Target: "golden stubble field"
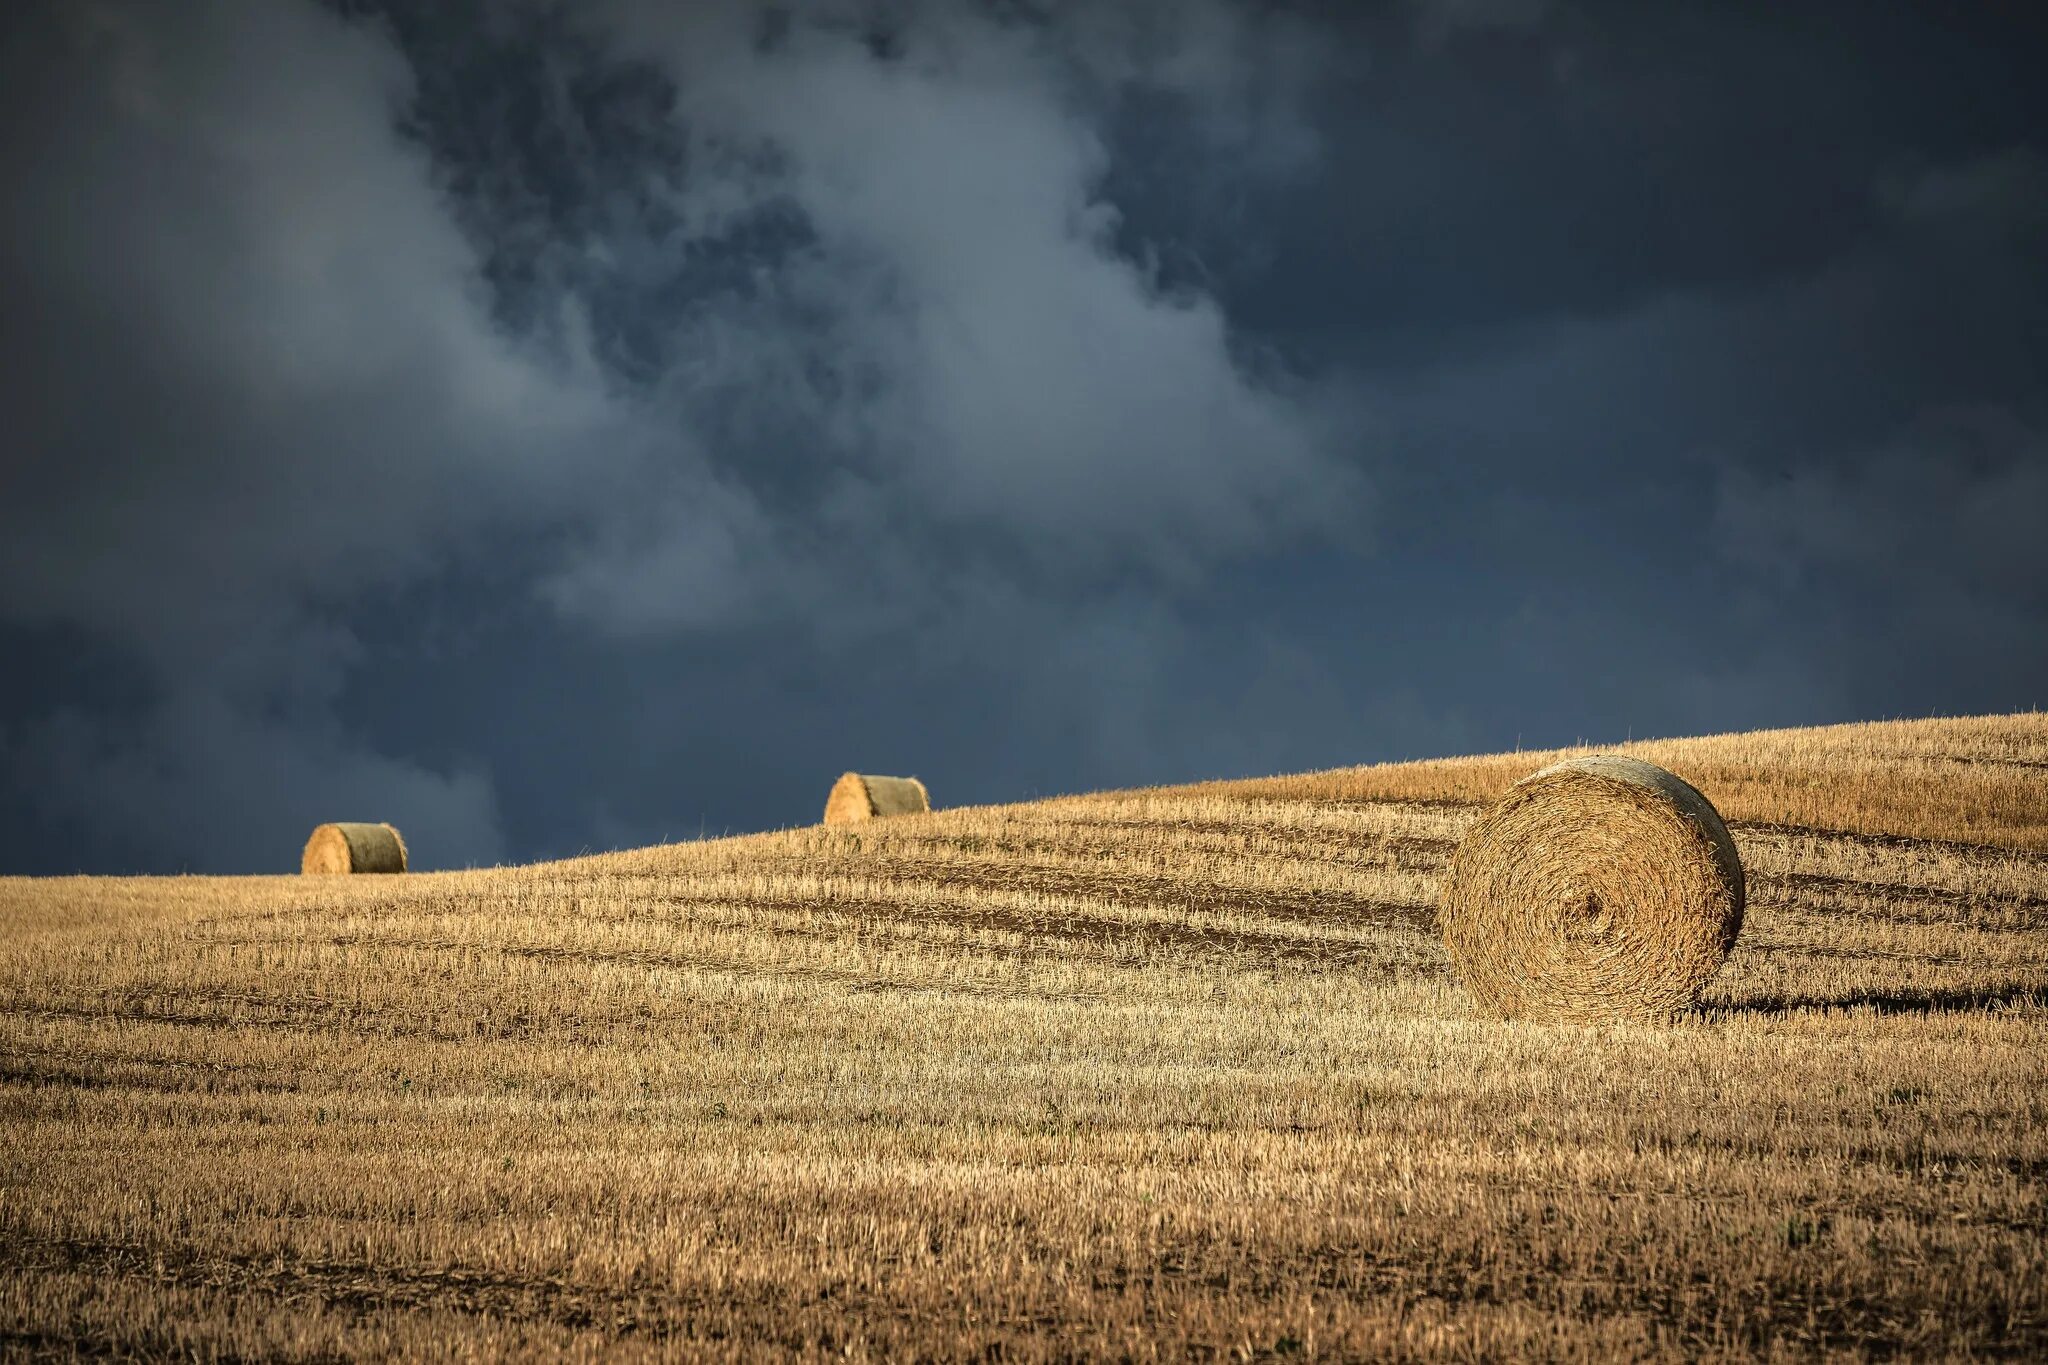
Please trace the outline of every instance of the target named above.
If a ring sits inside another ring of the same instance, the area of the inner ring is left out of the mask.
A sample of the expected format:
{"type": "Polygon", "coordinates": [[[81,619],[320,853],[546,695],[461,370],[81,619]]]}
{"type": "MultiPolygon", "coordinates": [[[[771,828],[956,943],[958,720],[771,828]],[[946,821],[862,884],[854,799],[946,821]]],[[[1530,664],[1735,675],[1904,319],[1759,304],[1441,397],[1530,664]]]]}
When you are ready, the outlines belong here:
{"type": "Polygon", "coordinates": [[[388,878],[0,879],[0,1347],[7,1355],[743,1357],[1667,1358],[2048,1356],[2048,714],[1759,733],[1625,747],[1691,778],[1728,816],[1750,874],[1751,908],[1739,947],[1697,1013],[1672,1026],[1537,1026],[1480,1019],[1447,972],[1432,913],[1445,861],[1484,800],[1561,753],[1530,753],[1082,797],[634,851],[526,868],[388,878]]]}

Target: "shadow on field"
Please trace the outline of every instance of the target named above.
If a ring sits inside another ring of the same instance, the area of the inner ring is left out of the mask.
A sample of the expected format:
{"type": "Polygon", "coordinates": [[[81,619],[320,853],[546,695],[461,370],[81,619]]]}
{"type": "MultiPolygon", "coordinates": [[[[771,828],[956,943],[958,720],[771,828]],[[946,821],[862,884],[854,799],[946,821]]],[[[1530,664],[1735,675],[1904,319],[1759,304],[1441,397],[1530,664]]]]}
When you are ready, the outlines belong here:
{"type": "Polygon", "coordinates": [[[1771,995],[1745,1001],[1707,1007],[1703,1012],[1709,1016],[1785,1015],[1804,1010],[1849,1012],[1862,1009],[1878,1015],[1937,1014],[2048,1008],[2048,982],[2039,985],[1977,990],[1947,989],[1915,989],[1892,991],[1856,991],[1819,995],[1771,995]]]}

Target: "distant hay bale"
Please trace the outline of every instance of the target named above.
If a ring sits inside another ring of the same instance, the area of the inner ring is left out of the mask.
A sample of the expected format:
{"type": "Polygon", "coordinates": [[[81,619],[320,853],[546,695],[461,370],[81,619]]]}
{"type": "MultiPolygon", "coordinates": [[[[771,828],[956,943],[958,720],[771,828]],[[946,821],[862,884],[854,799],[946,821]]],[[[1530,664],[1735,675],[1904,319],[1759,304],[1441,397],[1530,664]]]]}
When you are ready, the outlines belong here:
{"type": "Polygon", "coordinates": [[[408,865],[407,849],[398,830],[387,823],[329,823],[317,826],[305,846],[302,858],[302,874],[359,873],[404,873],[408,865]]]}
{"type": "Polygon", "coordinates": [[[823,817],[827,825],[861,822],[880,817],[925,812],[931,809],[927,788],[917,778],[871,775],[848,772],[840,777],[831,790],[823,817]]]}
{"type": "Polygon", "coordinates": [[[1665,1019],[1690,1007],[1732,950],[1742,923],[1746,889],[1740,858],[1717,811],[1695,788],[1659,766],[1620,756],[1594,756],[1557,763],[1517,782],[1468,832],[1451,861],[1439,917],[1453,969],[1480,1004],[1503,1017],[1566,1021],[1665,1019]]]}

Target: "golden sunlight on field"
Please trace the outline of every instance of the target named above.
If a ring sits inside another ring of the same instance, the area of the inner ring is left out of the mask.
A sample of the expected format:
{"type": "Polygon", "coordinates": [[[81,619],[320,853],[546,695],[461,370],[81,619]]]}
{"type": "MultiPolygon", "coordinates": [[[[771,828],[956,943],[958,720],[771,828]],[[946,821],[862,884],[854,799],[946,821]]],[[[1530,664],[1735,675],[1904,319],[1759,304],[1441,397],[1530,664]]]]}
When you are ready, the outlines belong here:
{"type": "Polygon", "coordinates": [[[1481,1017],[1449,975],[1434,916],[1444,865],[1483,802],[1560,753],[1504,755],[917,815],[491,871],[397,877],[0,880],[0,1351],[217,1357],[448,1354],[1220,1357],[1650,1357],[2048,1354],[2048,715],[1776,732],[1626,747],[1689,778],[1726,816],[1748,873],[1750,906],[1738,945],[1698,1009],[1673,1026],[1505,1024],[1481,1017]]]}

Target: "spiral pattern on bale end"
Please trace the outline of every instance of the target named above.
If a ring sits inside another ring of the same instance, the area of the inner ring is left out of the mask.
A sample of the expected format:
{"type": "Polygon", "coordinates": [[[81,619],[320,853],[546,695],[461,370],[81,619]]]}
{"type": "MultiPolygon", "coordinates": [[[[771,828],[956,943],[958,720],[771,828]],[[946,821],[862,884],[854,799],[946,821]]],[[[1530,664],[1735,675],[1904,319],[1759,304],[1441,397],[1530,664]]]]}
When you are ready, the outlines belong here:
{"type": "Polygon", "coordinates": [[[403,838],[394,826],[381,823],[340,822],[319,825],[312,833],[302,853],[301,874],[404,873],[408,866],[408,854],[403,838]]]}
{"type": "Polygon", "coordinates": [[[1455,972],[1480,1005],[1506,1018],[1590,1022],[1620,1019],[1666,1019],[1690,1007],[1731,951],[1741,927],[1746,892],[1740,858],[1719,815],[1699,791],[1657,765],[1621,756],[1596,756],[1557,763],[1518,782],[1470,829],[1452,858],[1439,917],[1455,972]]]}

